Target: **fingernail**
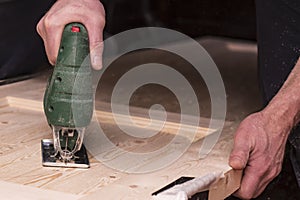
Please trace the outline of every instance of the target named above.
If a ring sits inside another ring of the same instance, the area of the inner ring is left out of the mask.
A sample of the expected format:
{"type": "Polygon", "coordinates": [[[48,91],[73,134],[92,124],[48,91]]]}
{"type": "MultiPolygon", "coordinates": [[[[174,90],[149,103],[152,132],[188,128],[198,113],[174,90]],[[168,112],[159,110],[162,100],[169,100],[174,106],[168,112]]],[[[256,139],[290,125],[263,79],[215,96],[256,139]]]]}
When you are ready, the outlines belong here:
{"type": "Polygon", "coordinates": [[[92,64],[94,69],[99,70],[102,68],[102,57],[100,56],[94,56],[92,60],[92,64]]]}

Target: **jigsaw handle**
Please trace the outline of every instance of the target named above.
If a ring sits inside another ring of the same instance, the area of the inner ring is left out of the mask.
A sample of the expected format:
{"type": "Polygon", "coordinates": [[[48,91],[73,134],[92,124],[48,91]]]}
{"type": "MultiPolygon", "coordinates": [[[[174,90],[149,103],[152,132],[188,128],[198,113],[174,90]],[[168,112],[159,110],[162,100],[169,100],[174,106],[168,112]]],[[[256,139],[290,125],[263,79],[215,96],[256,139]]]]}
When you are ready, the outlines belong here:
{"type": "Polygon", "coordinates": [[[73,128],[88,126],[91,120],[93,112],[93,102],[92,79],[92,72],[89,52],[89,45],[88,32],[82,23],[72,23],[65,26],[62,36],[56,63],[52,74],[48,82],[44,97],[44,111],[49,125],[73,128]]]}

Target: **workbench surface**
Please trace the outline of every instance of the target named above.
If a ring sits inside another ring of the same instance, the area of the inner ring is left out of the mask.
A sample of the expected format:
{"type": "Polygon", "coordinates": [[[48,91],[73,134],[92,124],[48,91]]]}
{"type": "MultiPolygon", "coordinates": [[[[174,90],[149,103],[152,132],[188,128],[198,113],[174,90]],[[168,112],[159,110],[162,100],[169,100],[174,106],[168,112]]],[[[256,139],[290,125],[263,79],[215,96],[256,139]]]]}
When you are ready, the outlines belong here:
{"type": "MultiPolygon", "coordinates": [[[[0,156],[0,187],[1,199],[98,199],[104,197],[108,199],[151,199],[151,194],[166,185],[183,176],[199,177],[211,172],[223,172],[225,176],[210,190],[210,199],[221,199],[234,192],[239,186],[241,172],[235,172],[228,165],[228,159],[233,143],[233,134],[236,124],[226,122],[220,139],[211,153],[204,159],[198,159],[198,151],[208,128],[200,127],[195,139],[183,156],[167,167],[152,172],[137,174],[125,173],[106,166],[89,153],[91,165],[90,169],[51,168],[42,166],[40,140],[52,137],[51,131],[46,121],[42,106],[42,101],[46,83],[47,75],[41,75],[35,78],[7,85],[0,86],[0,156]]],[[[116,126],[105,107],[105,103],[97,102],[95,115],[108,133],[108,138],[114,143],[125,149],[132,151],[152,150],[159,147],[159,143],[174,137],[174,127],[168,127],[161,133],[150,140],[135,139],[119,134],[120,130],[116,126]]],[[[139,112],[140,108],[132,108],[133,111],[139,112]]],[[[137,117],[136,120],[143,120],[143,117],[137,117]]]]}

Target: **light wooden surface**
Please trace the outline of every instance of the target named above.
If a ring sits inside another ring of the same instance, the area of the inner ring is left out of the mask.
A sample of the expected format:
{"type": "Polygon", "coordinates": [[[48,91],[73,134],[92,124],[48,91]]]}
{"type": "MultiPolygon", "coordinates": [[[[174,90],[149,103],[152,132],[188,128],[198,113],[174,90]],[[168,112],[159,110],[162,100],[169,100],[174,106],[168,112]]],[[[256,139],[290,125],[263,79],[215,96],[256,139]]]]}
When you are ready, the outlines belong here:
{"type": "MultiPolygon", "coordinates": [[[[42,100],[45,87],[45,78],[40,77],[34,79],[0,87],[0,182],[0,193],[5,195],[9,191],[15,191],[13,194],[16,199],[33,199],[58,199],[61,194],[61,199],[137,199],[151,199],[152,193],[182,176],[202,176],[209,172],[223,172],[225,176],[215,185],[210,189],[210,200],[216,200],[221,199],[233,192],[239,187],[241,173],[231,170],[227,163],[228,158],[232,145],[232,134],[235,124],[226,123],[223,133],[218,143],[208,157],[202,160],[198,160],[198,153],[203,137],[212,131],[200,126],[192,145],[183,156],[174,163],[160,170],[154,172],[142,174],[135,174],[123,173],[105,166],[90,155],[91,168],[86,170],[81,169],[49,168],[42,167],[41,158],[40,139],[52,138],[51,132],[42,109],[42,100]]],[[[98,119],[104,126],[112,142],[128,150],[140,152],[146,149],[153,150],[164,144],[164,140],[172,138],[179,124],[175,122],[167,122],[162,133],[149,140],[136,140],[122,135],[112,120],[111,114],[104,109],[96,111],[98,119]]],[[[147,119],[137,115],[135,119],[143,125],[148,123],[147,119]]],[[[183,125],[188,133],[190,125],[183,125]]],[[[126,116],[123,116],[126,124],[126,116]]]]}
{"type": "Polygon", "coordinates": [[[81,195],[76,195],[60,192],[48,190],[44,190],[39,188],[27,186],[19,184],[10,183],[8,182],[0,181],[0,187],[1,199],[17,200],[24,199],[22,200],[42,199],[57,199],[72,200],[76,200],[82,197],[81,195]]]}

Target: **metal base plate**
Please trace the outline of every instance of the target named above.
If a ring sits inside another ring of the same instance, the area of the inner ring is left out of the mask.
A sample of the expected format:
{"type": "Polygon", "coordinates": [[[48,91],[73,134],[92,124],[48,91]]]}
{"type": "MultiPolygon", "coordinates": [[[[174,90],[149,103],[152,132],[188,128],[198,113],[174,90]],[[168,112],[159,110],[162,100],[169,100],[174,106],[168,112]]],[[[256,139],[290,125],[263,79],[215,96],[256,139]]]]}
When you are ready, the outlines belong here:
{"type": "Polygon", "coordinates": [[[57,167],[76,168],[89,168],[90,166],[88,156],[85,148],[83,144],[81,148],[81,149],[75,153],[75,159],[69,162],[63,162],[59,159],[59,155],[58,155],[55,157],[51,156],[55,153],[53,142],[53,140],[51,139],[45,139],[41,141],[42,155],[42,160],[43,166],[50,167],[57,167]]]}

